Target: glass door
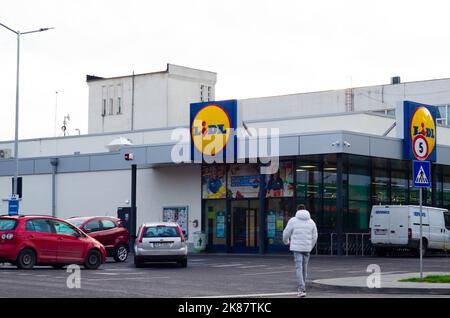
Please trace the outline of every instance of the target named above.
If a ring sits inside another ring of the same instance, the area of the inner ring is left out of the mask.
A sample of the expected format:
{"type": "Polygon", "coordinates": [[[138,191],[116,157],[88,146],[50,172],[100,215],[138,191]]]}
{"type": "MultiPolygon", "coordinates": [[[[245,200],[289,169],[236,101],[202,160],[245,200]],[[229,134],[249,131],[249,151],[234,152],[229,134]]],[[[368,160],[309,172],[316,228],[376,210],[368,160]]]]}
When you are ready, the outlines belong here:
{"type": "Polygon", "coordinates": [[[258,252],[258,242],[257,238],[258,230],[258,212],[257,205],[253,201],[251,205],[249,200],[242,200],[237,201],[232,201],[231,206],[231,231],[230,250],[233,252],[258,252]]]}

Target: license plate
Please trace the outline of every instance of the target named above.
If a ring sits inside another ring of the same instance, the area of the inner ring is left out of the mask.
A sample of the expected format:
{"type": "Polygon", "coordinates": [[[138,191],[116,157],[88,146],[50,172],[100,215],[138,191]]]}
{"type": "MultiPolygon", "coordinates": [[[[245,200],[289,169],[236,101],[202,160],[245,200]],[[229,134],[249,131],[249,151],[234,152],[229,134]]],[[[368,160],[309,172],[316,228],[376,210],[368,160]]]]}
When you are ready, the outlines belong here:
{"type": "Polygon", "coordinates": [[[386,235],[387,233],[387,229],[375,229],[375,234],[378,235],[386,235]]]}
{"type": "Polygon", "coordinates": [[[163,242],[156,242],[158,243],[153,243],[153,246],[156,247],[165,247],[169,245],[169,243],[163,242]]]}

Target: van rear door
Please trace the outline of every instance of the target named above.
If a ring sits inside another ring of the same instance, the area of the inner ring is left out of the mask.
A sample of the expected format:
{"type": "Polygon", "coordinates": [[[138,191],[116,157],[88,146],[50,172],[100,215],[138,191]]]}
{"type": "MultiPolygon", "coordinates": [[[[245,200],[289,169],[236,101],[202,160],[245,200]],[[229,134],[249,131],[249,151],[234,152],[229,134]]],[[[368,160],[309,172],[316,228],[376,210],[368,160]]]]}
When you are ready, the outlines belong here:
{"type": "Polygon", "coordinates": [[[430,248],[437,249],[444,249],[445,239],[446,234],[445,227],[444,212],[443,210],[428,208],[429,214],[429,229],[430,233],[428,245],[430,248]]]}
{"type": "Polygon", "coordinates": [[[408,243],[408,207],[402,206],[393,206],[389,209],[391,210],[390,217],[389,238],[391,244],[398,244],[403,245],[408,243]]]}
{"type": "Polygon", "coordinates": [[[389,227],[390,211],[389,207],[381,206],[374,206],[372,209],[370,225],[371,229],[371,242],[374,244],[381,243],[386,244],[390,243],[389,240],[389,227]]]}

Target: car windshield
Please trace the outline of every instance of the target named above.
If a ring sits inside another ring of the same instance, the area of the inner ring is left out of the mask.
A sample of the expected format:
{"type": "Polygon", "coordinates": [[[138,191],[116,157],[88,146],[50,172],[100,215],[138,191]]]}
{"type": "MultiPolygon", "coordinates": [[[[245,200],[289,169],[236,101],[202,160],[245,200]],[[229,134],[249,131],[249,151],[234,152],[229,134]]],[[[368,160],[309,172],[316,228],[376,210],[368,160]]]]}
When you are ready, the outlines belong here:
{"type": "Polygon", "coordinates": [[[143,237],[148,238],[169,237],[180,237],[177,227],[173,226],[149,226],[151,227],[146,227],[145,230],[143,237]]]}
{"type": "Polygon", "coordinates": [[[84,222],[84,220],[80,219],[68,219],[67,221],[73,225],[77,226],[75,227],[80,227],[84,222]]]}
{"type": "Polygon", "coordinates": [[[446,212],[445,214],[444,212],[445,226],[446,228],[450,230],[450,212],[446,212]]]}
{"type": "Polygon", "coordinates": [[[17,224],[17,220],[15,220],[3,218],[4,219],[0,219],[0,231],[13,230],[14,230],[17,224]]]}

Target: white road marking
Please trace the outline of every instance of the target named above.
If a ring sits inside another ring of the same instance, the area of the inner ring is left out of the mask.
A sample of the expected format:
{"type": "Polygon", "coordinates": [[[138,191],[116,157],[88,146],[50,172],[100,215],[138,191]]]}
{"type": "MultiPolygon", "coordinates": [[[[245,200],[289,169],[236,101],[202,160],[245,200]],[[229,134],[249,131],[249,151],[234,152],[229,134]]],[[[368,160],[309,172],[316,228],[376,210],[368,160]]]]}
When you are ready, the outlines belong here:
{"type": "Polygon", "coordinates": [[[119,273],[115,273],[101,272],[92,272],[92,274],[99,275],[104,275],[115,276],[120,275],[119,273]]]}
{"type": "Polygon", "coordinates": [[[246,276],[263,275],[275,274],[282,273],[292,273],[296,271],[294,270],[290,270],[288,271],[282,271],[268,272],[252,273],[241,274],[239,275],[246,276]]]}
{"type": "Polygon", "coordinates": [[[233,264],[227,264],[215,265],[211,266],[217,268],[228,267],[234,267],[244,265],[246,264],[240,263],[235,263],[233,264]]]}
{"type": "Polygon", "coordinates": [[[256,268],[265,267],[268,265],[251,265],[247,266],[243,266],[237,267],[241,269],[256,268]]]}
{"type": "Polygon", "coordinates": [[[213,296],[209,296],[191,297],[192,298],[235,298],[254,297],[265,297],[284,296],[297,295],[297,292],[288,292],[284,293],[269,293],[255,294],[251,294],[231,295],[225,295],[213,296]]]}
{"type": "Polygon", "coordinates": [[[126,280],[140,280],[157,279],[167,279],[171,277],[130,277],[128,278],[97,278],[87,279],[88,282],[101,281],[114,281],[121,280],[119,281],[126,280]]]}

